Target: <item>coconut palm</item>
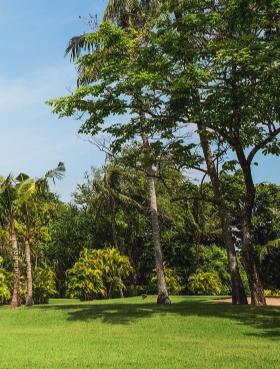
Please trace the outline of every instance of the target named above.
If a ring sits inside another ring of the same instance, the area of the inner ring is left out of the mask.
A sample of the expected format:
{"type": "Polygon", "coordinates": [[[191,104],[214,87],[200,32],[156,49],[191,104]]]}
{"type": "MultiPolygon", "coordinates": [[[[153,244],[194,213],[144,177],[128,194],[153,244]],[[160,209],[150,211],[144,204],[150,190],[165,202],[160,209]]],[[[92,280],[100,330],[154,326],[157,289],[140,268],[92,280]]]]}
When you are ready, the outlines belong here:
{"type": "Polygon", "coordinates": [[[15,308],[21,305],[20,292],[20,280],[19,257],[19,251],[16,230],[16,215],[18,211],[16,182],[15,178],[10,174],[6,179],[2,178],[0,180],[0,208],[1,212],[2,222],[6,224],[9,230],[9,236],[12,247],[13,263],[13,293],[12,297],[11,306],[15,308]]]}
{"type": "MultiPolygon", "coordinates": [[[[161,0],[109,0],[106,8],[105,9],[103,20],[106,21],[110,21],[123,28],[131,27],[139,30],[155,19],[156,13],[161,3],[161,0]]],[[[85,34],[71,38],[65,52],[66,55],[70,55],[71,60],[75,60],[78,59],[82,52],[90,52],[92,49],[92,44],[88,41],[86,32],[85,34]]]]}
{"type": "Polygon", "coordinates": [[[48,171],[43,177],[36,179],[30,178],[25,174],[21,173],[17,178],[18,183],[17,188],[17,198],[16,202],[17,210],[17,215],[23,236],[25,248],[25,257],[27,269],[26,272],[27,287],[26,292],[26,306],[33,306],[33,282],[32,273],[31,250],[31,245],[34,234],[39,229],[40,233],[42,226],[41,217],[39,217],[39,213],[42,209],[40,198],[48,192],[48,180],[51,179],[55,184],[55,180],[61,180],[65,171],[64,163],[60,162],[57,167],[48,171]]]}
{"type": "MultiPolygon", "coordinates": [[[[144,112],[139,108],[138,117],[141,124],[141,133],[143,150],[145,154],[145,163],[147,163],[145,169],[147,181],[147,185],[150,202],[150,209],[156,268],[157,272],[158,290],[158,303],[170,303],[165,280],[163,263],[163,259],[160,236],[158,208],[157,207],[157,198],[154,179],[155,173],[153,166],[151,151],[148,134],[148,126],[144,112]]],[[[118,26],[124,28],[130,27],[140,32],[147,28],[151,27],[156,16],[157,10],[161,2],[158,0],[109,0],[108,4],[105,10],[104,16],[104,20],[113,22],[118,26]]],[[[70,54],[71,60],[76,60],[80,56],[82,52],[89,52],[93,49],[88,37],[82,36],[72,38],[66,50],[66,54],[70,54]]],[[[91,82],[91,71],[89,66],[78,70],[79,74],[78,80],[78,84],[87,84],[91,82]]]]}

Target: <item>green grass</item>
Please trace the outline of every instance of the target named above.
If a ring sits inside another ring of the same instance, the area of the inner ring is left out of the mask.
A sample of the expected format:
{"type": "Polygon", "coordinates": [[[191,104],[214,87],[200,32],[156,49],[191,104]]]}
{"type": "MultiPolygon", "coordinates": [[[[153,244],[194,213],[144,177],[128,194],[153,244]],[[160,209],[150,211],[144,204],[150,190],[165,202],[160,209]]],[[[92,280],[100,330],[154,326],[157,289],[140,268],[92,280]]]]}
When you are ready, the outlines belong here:
{"type": "Polygon", "coordinates": [[[193,297],[173,297],[173,304],[169,306],[156,306],[154,297],[149,297],[143,301],[138,297],[124,300],[98,301],[83,303],[73,300],[52,300],[49,306],[38,306],[31,309],[23,308],[12,310],[7,307],[0,308],[0,369],[32,369],[51,368],[70,369],[75,368],[86,369],[105,368],[124,369],[128,368],[139,369],[198,369],[256,369],[260,368],[280,369],[280,308],[258,308],[233,306],[214,302],[213,298],[193,297]]]}

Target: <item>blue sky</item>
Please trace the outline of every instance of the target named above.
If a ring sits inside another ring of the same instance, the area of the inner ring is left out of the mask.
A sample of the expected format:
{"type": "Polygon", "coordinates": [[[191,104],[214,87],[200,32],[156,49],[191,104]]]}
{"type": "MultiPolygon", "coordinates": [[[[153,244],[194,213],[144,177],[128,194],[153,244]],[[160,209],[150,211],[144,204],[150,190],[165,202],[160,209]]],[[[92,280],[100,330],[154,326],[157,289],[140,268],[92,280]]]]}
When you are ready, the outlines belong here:
{"type": "MultiPolygon", "coordinates": [[[[104,155],[95,147],[76,134],[80,123],[70,119],[59,120],[50,112],[50,108],[45,105],[45,101],[51,98],[67,94],[69,90],[75,88],[75,71],[68,58],[64,58],[64,51],[68,41],[73,36],[88,31],[87,25],[79,16],[85,17],[89,14],[97,14],[100,19],[107,0],[49,0],[45,1],[31,0],[0,0],[0,42],[1,46],[0,73],[0,122],[1,126],[0,145],[0,174],[5,175],[11,173],[16,174],[23,171],[33,176],[40,176],[61,161],[65,163],[67,170],[64,180],[56,185],[55,191],[59,193],[64,201],[68,201],[77,184],[81,183],[85,171],[92,166],[100,166],[104,161],[104,155]]],[[[253,169],[256,182],[265,181],[280,182],[279,160],[275,158],[267,158],[259,157],[259,166],[253,169]]]]}

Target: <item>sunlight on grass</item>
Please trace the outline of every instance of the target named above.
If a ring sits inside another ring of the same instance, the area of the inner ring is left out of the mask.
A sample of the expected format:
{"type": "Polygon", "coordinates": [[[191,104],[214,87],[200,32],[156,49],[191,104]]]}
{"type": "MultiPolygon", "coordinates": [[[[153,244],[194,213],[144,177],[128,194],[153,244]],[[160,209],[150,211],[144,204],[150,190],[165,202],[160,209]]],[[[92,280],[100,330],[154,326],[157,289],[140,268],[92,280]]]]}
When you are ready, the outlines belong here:
{"type": "Polygon", "coordinates": [[[98,301],[82,303],[76,300],[52,300],[49,306],[38,306],[31,309],[23,308],[12,310],[6,307],[0,309],[0,340],[1,352],[0,369],[71,368],[143,368],[147,369],[164,368],[203,368],[207,369],[260,368],[279,369],[280,308],[262,308],[240,307],[213,302],[210,298],[198,297],[173,297],[173,304],[169,306],[157,306],[154,302],[156,297],[149,297],[144,301],[139,297],[122,300],[98,301]]]}

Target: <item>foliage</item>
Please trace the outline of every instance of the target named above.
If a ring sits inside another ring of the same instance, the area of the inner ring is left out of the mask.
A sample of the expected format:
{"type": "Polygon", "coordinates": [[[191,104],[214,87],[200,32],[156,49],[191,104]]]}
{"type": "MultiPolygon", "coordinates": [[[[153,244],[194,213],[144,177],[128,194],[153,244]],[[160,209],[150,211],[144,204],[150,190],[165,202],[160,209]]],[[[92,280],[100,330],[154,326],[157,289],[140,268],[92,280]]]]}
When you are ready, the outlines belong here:
{"type": "Polygon", "coordinates": [[[69,296],[79,298],[83,301],[103,297],[109,298],[121,293],[125,288],[124,280],[131,274],[132,268],[129,259],[125,256],[121,255],[117,249],[111,248],[112,249],[92,250],[84,249],[75,265],[67,272],[68,282],[67,286],[68,288],[67,292],[69,296]]]}
{"type": "Polygon", "coordinates": [[[217,295],[221,294],[222,289],[222,285],[220,280],[217,274],[212,272],[203,272],[197,269],[196,273],[193,274],[189,277],[188,282],[188,288],[191,292],[196,294],[213,295],[217,295]]]}
{"type": "MultiPolygon", "coordinates": [[[[274,61],[279,59],[278,24],[272,15],[280,10],[276,3],[271,1],[268,12],[262,2],[242,2],[234,0],[228,5],[218,1],[215,6],[200,0],[180,3],[169,0],[156,7],[161,13],[158,19],[157,12],[152,13],[153,22],[149,22],[144,14],[137,12],[135,5],[142,2],[113,2],[107,9],[105,19],[114,23],[102,22],[95,32],[75,38],[67,50],[78,66],[77,88],[71,95],[48,102],[59,117],[81,116],[85,119],[79,131],[84,134],[95,136],[100,133],[111,136],[110,150],[115,154],[120,153],[125,144],[147,137],[148,147],[143,147],[144,163],[155,167],[160,166],[163,152],[181,168],[182,162],[178,153],[185,149],[184,166],[188,168],[201,164],[201,158],[195,152],[195,139],[189,145],[175,133],[183,126],[187,131],[193,123],[209,142],[210,146],[217,143],[217,168],[230,147],[240,167],[242,182],[242,202],[239,202],[238,225],[243,235],[239,238],[246,270],[252,293],[262,298],[262,290],[254,247],[252,218],[255,205],[255,188],[251,169],[254,157],[259,152],[280,155],[278,136],[280,132],[278,106],[279,65],[274,61]],[[108,119],[111,115],[118,116],[118,121],[108,119]]],[[[193,237],[197,252],[197,265],[201,238],[209,232],[202,208],[188,202],[189,218],[193,226],[193,237]]],[[[222,203],[216,190],[212,199],[215,204],[222,203]]],[[[163,235],[168,237],[171,232],[166,231],[163,235]]]]}
{"type": "Polygon", "coordinates": [[[126,290],[126,291],[125,295],[129,297],[133,297],[147,294],[147,286],[143,285],[129,285],[126,290]]]}
{"type": "Polygon", "coordinates": [[[264,292],[265,296],[272,297],[280,297],[280,291],[279,289],[277,290],[264,289],[264,292]]]}
{"type": "Polygon", "coordinates": [[[4,269],[2,267],[3,259],[0,255],[0,305],[3,305],[9,303],[11,299],[11,295],[9,283],[8,278],[9,280],[8,272],[4,269]]]}
{"type": "Polygon", "coordinates": [[[200,256],[200,261],[199,270],[206,273],[207,272],[215,273],[218,277],[221,283],[221,293],[227,295],[225,294],[230,294],[230,275],[228,269],[228,263],[226,250],[214,244],[209,245],[201,247],[200,256]]]}
{"type": "MultiPolygon", "coordinates": [[[[175,271],[165,265],[164,266],[164,270],[166,283],[168,291],[168,293],[174,295],[178,295],[183,290],[182,281],[181,277],[176,274],[175,271]]],[[[156,285],[157,287],[157,278],[156,274],[153,274],[150,281],[149,289],[149,293],[153,293],[157,290],[156,285]]]]}
{"type": "Polygon", "coordinates": [[[34,269],[33,276],[33,298],[35,304],[47,304],[50,297],[54,297],[57,293],[56,288],[56,277],[54,272],[51,268],[47,266],[39,267],[34,269]]]}

